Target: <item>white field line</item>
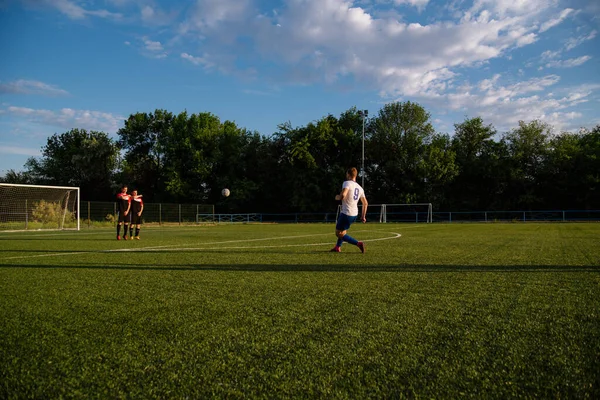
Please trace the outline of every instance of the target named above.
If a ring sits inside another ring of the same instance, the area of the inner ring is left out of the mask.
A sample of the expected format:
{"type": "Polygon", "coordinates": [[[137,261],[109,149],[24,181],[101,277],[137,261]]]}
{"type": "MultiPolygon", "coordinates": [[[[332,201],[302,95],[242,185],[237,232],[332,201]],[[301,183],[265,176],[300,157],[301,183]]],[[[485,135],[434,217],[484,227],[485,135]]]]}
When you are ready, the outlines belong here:
{"type": "MultiPolygon", "coordinates": [[[[33,237],[72,236],[82,237],[83,236],[107,235],[107,232],[113,232],[115,237],[116,233],[115,228],[98,228],[93,231],[87,231],[83,229],[79,231],[74,230],[70,231],[61,231],[57,230],[44,232],[34,231],[0,231],[0,238],[5,239],[20,239],[33,237]],[[17,235],[10,236],[11,233],[15,233],[17,235]],[[7,233],[7,237],[3,235],[7,233]],[[55,232],[57,233],[50,233],[55,232]]],[[[185,228],[180,229],[167,227],[168,228],[154,227],[147,227],[142,229],[145,231],[156,231],[161,229],[168,230],[175,229],[179,232],[184,231],[190,231],[209,230],[210,228],[203,227],[185,228]]]]}
{"type": "MultiPolygon", "coordinates": [[[[106,235],[109,231],[116,234],[115,228],[94,228],[94,231],[88,231],[84,228],[78,231],[74,230],[61,231],[57,230],[48,230],[44,232],[38,231],[25,231],[21,230],[9,231],[0,231],[0,238],[9,240],[12,239],[20,239],[32,237],[73,236],[79,237],[84,236],[106,235]],[[10,235],[14,233],[16,235],[10,235]]],[[[162,230],[166,231],[175,230],[178,232],[187,231],[209,231],[215,227],[195,226],[191,227],[187,226],[183,227],[164,227],[150,226],[148,227],[143,227],[141,231],[157,231],[162,230]]],[[[409,224],[411,223],[402,226],[403,229],[410,229],[423,228],[431,225],[429,224],[409,224]]],[[[331,232],[332,236],[335,229],[335,224],[331,224],[331,232]]],[[[354,230],[349,233],[365,232],[368,230],[354,230]]],[[[380,223],[371,223],[366,225],[372,226],[380,223]]],[[[308,236],[322,235],[320,233],[315,235],[305,235],[308,236]]]]}
{"type": "MultiPolygon", "coordinates": [[[[298,247],[307,246],[322,246],[332,244],[333,241],[318,243],[306,243],[286,245],[245,246],[213,247],[215,245],[234,243],[246,243],[269,240],[275,240],[294,239],[317,236],[332,235],[331,233],[315,234],[265,238],[250,239],[242,240],[232,240],[216,242],[207,242],[203,247],[178,247],[181,246],[189,246],[188,244],[184,245],[154,246],[141,248],[121,249],[116,249],[92,251],[61,253],[50,253],[34,255],[9,257],[3,258],[3,260],[24,259],[56,256],[77,255],[81,255],[97,253],[139,252],[148,251],[180,251],[229,249],[250,249],[273,248],[298,247]]],[[[393,234],[392,236],[381,238],[362,240],[364,242],[369,242],[394,239],[402,237],[400,233],[379,231],[361,230],[354,233],[367,232],[373,232],[393,234]]]]}
{"type": "MultiPolygon", "coordinates": [[[[277,245],[246,246],[233,246],[213,248],[207,248],[212,250],[233,249],[253,249],[276,248],[299,247],[332,245],[332,240],[327,242],[317,243],[307,243],[284,245],[285,244],[277,245]]],[[[133,251],[131,252],[140,251],[174,251],[172,252],[181,251],[204,250],[208,249],[205,247],[190,247],[186,248],[154,249],[149,248],[141,249],[119,249],[113,251],[133,251]]],[[[388,232],[394,234],[395,236],[374,239],[362,240],[364,242],[369,242],[395,239],[401,237],[401,234],[393,232],[388,232]]],[[[229,243],[227,242],[217,242],[220,243],[229,243]]],[[[284,237],[288,239],[292,237],[284,237]]],[[[319,236],[317,235],[309,235],[312,236],[319,236]]]]}

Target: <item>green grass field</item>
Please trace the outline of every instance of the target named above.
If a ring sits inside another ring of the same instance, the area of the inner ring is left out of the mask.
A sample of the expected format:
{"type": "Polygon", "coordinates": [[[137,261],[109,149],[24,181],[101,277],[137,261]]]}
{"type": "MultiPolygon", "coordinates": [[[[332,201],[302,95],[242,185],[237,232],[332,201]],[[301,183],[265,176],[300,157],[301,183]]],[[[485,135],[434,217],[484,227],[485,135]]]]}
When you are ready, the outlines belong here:
{"type": "Polygon", "coordinates": [[[142,229],[141,241],[116,241],[114,230],[100,229],[76,232],[44,232],[0,233],[0,399],[45,398],[348,398],[600,398],[600,223],[511,223],[499,224],[355,224],[349,233],[367,243],[367,253],[361,254],[356,247],[345,244],[340,254],[327,252],[334,245],[333,224],[264,224],[155,228],[142,229]]]}

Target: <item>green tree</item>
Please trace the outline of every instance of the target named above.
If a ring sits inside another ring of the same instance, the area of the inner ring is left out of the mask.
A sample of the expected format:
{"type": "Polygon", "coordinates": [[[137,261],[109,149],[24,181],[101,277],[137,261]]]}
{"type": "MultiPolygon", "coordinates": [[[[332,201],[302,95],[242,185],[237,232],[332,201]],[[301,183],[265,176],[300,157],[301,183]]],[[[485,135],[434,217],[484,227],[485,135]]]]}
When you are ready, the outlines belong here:
{"type": "Polygon", "coordinates": [[[321,212],[325,210],[334,210],[337,204],[333,198],[340,189],[341,182],[344,178],[344,171],[350,167],[360,167],[360,134],[358,128],[363,126],[355,107],[341,114],[340,120],[332,115],[328,115],[303,127],[292,128],[289,123],[279,125],[279,130],[273,137],[275,147],[279,152],[277,173],[280,187],[282,181],[293,183],[289,190],[283,192],[285,196],[282,205],[288,205],[290,210],[302,212],[321,212]]]}
{"type": "Polygon", "coordinates": [[[547,202],[547,208],[574,209],[596,209],[600,203],[600,124],[591,131],[584,129],[575,134],[564,132],[550,140],[550,150],[545,175],[541,183],[544,189],[543,195],[547,202]]]}
{"type": "Polygon", "coordinates": [[[455,162],[456,155],[451,145],[451,141],[449,135],[445,134],[434,134],[429,145],[425,148],[425,199],[428,202],[435,203],[437,207],[444,207],[447,202],[445,189],[455,178],[458,174],[459,170],[455,162]]]}
{"type": "Polygon", "coordinates": [[[173,114],[164,110],[157,109],[154,113],[139,113],[133,114],[125,121],[124,126],[117,133],[119,137],[119,144],[125,152],[121,178],[122,183],[137,187],[140,192],[144,194],[147,201],[162,201],[167,199],[165,184],[166,175],[165,150],[165,143],[171,132],[173,119],[173,114]]]}
{"type": "Polygon", "coordinates": [[[430,120],[430,115],[423,107],[418,104],[409,101],[402,103],[398,102],[386,104],[369,124],[368,143],[369,164],[366,168],[372,201],[386,203],[411,203],[428,201],[426,188],[427,170],[426,148],[432,142],[435,132],[430,120]]]}
{"type": "Polygon", "coordinates": [[[600,125],[597,125],[595,128],[583,135],[580,142],[582,150],[581,162],[583,174],[583,181],[578,192],[583,194],[581,206],[586,209],[596,209],[600,208],[600,125]]]}
{"type": "Polygon", "coordinates": [[[27,173],[36,184],[68,186],[76,186],[80,187],[82,198],[88,200],[105,200],[112,197],[112,178],[117,165],[118,147],[106,133],[81,129],[74,129],[62,134],[55,134],[48,138],[47,143],[42,150],[42,157],[39,159],[31,157],[26,164],[27,173]]]}
{"type": "Polygon", "coordinates": [[[498,147],[493,146],[493,138],[497,133],[492,125],[485,125],[480,117],[468,119],[459,124],[455,124],[455,133],[452,140],[452,148],[456,154],[456,164],[459,170],[459,174],[451,185],[451,190],[454,196],[451,205],[455,210],[481,210],[488,209],[495,200],[498,193],[498,171],[495,170],[499,156],[492,151],[498,147]]]}
{"type": "Polygon", "coordinates": [[[29,173],[25,171],[17,171],[13,169],[9,169],[4,176],[0,177],[0,182],[4,183],[19,184],[32,184],[33,180],[29,173]]]}
{"type": "Polygon", "coordinates": [[[526,123],[520,120],[519,127],[506,134],[503,140],[507,146],[510,158],[510,179],[507,190],[507,194],[511,200],[511,206],[515,208],[533,209],[543,207],[544,201],[540,184],[543,178],[545,165],[550,149],[549,145],[551,135],[550,126],[537,120],[526,123]]]}

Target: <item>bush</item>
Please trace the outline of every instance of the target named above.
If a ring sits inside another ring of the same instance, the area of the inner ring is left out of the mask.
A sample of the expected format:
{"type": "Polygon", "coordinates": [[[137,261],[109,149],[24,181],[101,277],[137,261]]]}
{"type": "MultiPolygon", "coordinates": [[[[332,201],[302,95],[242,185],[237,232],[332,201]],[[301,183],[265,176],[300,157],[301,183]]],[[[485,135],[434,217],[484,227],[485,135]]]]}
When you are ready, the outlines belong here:
{"type": "Polygon", "coordinates": [[[43,223],[41,224],[56,223],[59,227],[63,218],[65,224],[71,223],[75,220],[74,213],[63,208],[60,203],[41,200],[38,202],[33,204],[32,215],[33,221],[43,223]]]}

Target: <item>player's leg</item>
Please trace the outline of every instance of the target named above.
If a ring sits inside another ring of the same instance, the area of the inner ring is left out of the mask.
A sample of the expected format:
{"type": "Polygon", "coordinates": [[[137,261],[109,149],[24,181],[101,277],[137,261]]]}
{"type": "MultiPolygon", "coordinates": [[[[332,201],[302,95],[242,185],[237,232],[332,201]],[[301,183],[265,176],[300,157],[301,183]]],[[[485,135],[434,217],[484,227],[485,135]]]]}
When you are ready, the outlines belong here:
{"type": "Polygon", "coordinates": [[[365,251],[365,247],[363,242],[357,240],[351,236],[347,234],[347,231],[350,227],[355,221],[357,217],[358,216],[355,216],[351,217],[347,217],[348,219],[348,226],[346,230],[342,232],[341,231],[337,238],[340,238],[340,234],[342,239],[338,239],[338,243],[340,240],[357,246],[361,251],[363,254],[365,251]]]}
{"type": "Polygon", "coordinates": [[[129,238],[127,236],[128,232],[129,224],[126,222],[124,222],[124,234],[123,239],[126,240],[129,238]]]}
{"type": "Polygon", "coordinates": [[[351,224],[350,219],[346,214],[340,213],[337,220],[336,225],[336,230],[335,232],[337,239],[338,237],[335,247],[330,251],[335,252],[340,252],[340,249],[343,243],[343,238],[346,234],[346,232],[350,225],[351,224]]]}
{"type": "Polygon", "coordinates": [[[358,244],[358,240],[354,239],[354,238],[347,234],[347,231],[355,220],[356,220],[356,216],[349,216],[347,217],[348,221],[348,226],[346,230],[341,238],[342,241],[347,242],[351,244],[356,245],[358,244]]]}
{"type": "Polygon", "coordinates": [[[136,226],[135,235],[135,239],[139,240],[141,238],[139,237],[141,226],[141,216],[139,216],[137,217],[136,226]]]}
{"type": "MultiPolygon", "coordinates": [[[[122,225],[123,225],[124,217],[122,213],[120,212],[119,212],[117,220],[117,240],[120,240],[121,238],[120,234],[122,225]]],[[[126,231],[125,234],[126,236],[126,231]]]]}

